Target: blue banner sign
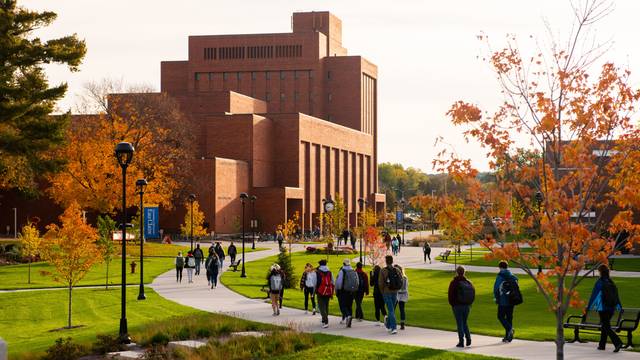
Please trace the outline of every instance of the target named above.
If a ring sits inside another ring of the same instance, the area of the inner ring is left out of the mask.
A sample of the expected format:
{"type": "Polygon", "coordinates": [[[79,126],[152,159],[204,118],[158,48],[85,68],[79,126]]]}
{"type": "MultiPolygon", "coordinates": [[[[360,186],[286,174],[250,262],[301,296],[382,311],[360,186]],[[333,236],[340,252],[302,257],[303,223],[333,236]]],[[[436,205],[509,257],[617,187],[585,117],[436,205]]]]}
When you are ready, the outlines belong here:
{"type": "Polygon", "coordinates": [[[399,223],[403,223],[404,219],[404,215],[402,211],[403,210],[397,210],[396,213],[396,222],[399,223]]]}
{"type": "Polygon", "coordinates": [[[144,207],[144,230],[145,238],[150,239],[160,239],[159,224],[159,209],[156,205],[155,207],[144,207]]]}

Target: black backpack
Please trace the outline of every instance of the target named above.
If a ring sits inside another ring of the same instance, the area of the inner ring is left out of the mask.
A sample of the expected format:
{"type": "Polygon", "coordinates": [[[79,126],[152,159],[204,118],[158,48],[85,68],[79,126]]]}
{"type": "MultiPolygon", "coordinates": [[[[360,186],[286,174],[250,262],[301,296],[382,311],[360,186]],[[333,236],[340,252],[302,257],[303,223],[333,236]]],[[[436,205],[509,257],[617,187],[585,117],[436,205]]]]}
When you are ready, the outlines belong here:
{"type": "Polygon", "coordinates": [[[365,274],[363,273],[357,272],[359,279],[358,293],[364,293],[366,285],[367,285],[365,281],[365,274]]]}
{"type": "Polygon", "coordinates": [[[516,280],[512,278],[507,278],[503,280],[503,281],[500,287],[500,293],[506,295],[509,305],[518,305],[523,303],[523,298],[518,284],[516,280]]]}
{"type": "Polygon", "coordinates": [[[607,279],[603,279],[603,286],[601,291],[602,293],[602,302],[606,307],[611,308],[615,308],[620,302],[617,288],[614,282],[609,278],[607,279]]]}
{"type": "Polygon", "coordinates": [[[387,283],[390,290],[395,290],[393,291],[402,290],[403,280],[399,270],[394,267],[390,267],[392,268],[388,268],[388,270],[387,283]]]}
{"type": "Polygon", "coordinates": [[[458,282],[456,298],[457,302],[462,305],[470,305],[474,302],[475,298],[475,289],[473,285],[468,280],[464,280],[458,282]]]}

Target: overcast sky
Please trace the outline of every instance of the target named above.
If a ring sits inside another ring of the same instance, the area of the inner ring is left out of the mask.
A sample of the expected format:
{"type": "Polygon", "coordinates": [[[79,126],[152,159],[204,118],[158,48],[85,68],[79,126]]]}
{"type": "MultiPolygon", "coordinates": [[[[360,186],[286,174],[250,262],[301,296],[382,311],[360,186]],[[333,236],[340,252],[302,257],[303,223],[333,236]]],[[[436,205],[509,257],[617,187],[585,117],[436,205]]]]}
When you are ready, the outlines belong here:
{"type": "MultiPolygon", "coordinates": [[[[571,27],[572,20],[570,1],[560,0],[516,1],[512,0],[386,1],[339,1],[279,0],[206,1],[122,0],[99,1],[89,0],[27,0],[18,2],[27,8],[52,10],[59,16],[55,23],[38,34],[44,39],[76,33],[87,42],[88,52],[79,73],[70,73],[61,67],[49,67],[48,72],[51,83],[68,82],[69,93],[59,105],[61,110],[71,109],[85,82],[105,78],[117,78],[131,84],[148,84],[159,90],[161,60],[184,60],[187,56],[187,37],[191,35],[290,32],[291,13],[295,11],[330,11],[343,20],[343,44],[351,55],[361,55],[377,64],[379,77],[379,162],[399,162],[432,173],[431,161],[439,149],[434,147],[436,136],[444,136],[461,157],[470,158],[478,168],[487,169],[485,154],[477,145],[465,143],[458,129],[449,124],[444,114],[455,100],[464,99],[478,104],[489,111],[501,101],[495,80],[487,64],[478,59],[484,48],[476,37],[482,31],[489,35],[494,48],[502,47],[505,34],[513,33],[522,38],[532,35],[547,39],[543,20],[548,20],[557,36],[563,39],[571,27]]],[[[640,12],[640,1],[616,1],[614,12],[597,25],[597,36],[603,40],[613,38],[614,44],[606,59],[640,72],[640,44],[638,40],[637,16],[640,12]]]]}

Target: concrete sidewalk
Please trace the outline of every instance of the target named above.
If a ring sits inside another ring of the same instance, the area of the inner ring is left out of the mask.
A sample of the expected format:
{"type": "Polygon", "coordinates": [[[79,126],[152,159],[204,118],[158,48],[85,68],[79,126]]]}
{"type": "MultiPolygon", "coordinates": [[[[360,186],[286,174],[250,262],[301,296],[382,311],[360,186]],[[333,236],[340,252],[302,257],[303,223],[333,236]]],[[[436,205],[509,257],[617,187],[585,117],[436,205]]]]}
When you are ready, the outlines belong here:
{"type": "MultiPolygon", "coordinates": [[[[170,300],[205,311],[222,313],[258,322],[291,326],[306,332],[314,332],[401,344],[412,345],[452,351],[459,351],[486,355],[525,359],[555,359],[555,344],[551,342],[542,342],[515,340],[509,344],[502,343],[500,338],[477,335],[472,335],[473,346],[462,349],[456,348],[457,334],[453,332],[436,330],[409,326],[397,335],[389,335],[384,329],[369,321],[353,322],[351,330],[339,325],[340,318],[333,316],[329,318],[330,327],[322,330],[319,315],[313,316],[304,314],[302,310],[283,308],[279,317],[272,316],[271,305],[261,300],[247,298],[232,291],[221,284],[214,290],[209,289],[204,276],[194,277],[194,284],[176,284],[173,270],[156,278],[150,286],[160,295],[170,300]]],[[[606,357],[621,359],[640,359],[640,353],[626,352],[612,353],[613,348],[610,344],[606,352],[597,351],[594,343],[587,344],[565,344],[565,359],[599,359],[606,357]]],[[[247,262],[276,254],[277,248],[245,255],[247,262]]],[[[400,264],[406,260],[404,254],[400,254],[400,264]]],[[[410,251],[406,251],[407,257],[413,256],[410,251]]],[[[410,249],[404,247],[403,252],[410,249]]]]}

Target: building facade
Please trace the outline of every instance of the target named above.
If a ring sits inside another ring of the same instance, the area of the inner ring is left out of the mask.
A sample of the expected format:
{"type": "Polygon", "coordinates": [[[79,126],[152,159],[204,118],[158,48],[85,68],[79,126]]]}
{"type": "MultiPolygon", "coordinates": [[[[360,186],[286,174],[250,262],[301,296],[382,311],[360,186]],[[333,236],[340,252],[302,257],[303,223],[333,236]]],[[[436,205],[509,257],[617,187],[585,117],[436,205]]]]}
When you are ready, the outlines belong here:
{"type": "MultiPolygon", "coordinates": [[[[341,20],[327,12],[293,13],[291,33],[272,34],[189,36],[188,60],[161,62],[161,90],[178,100],[183,111],[200,126],[196,164],[197,187],[196,192],[211,229],[221,233],[236,232],[241,206],[238,196],[242,192],[257,196],[254,215],[259,224],[259,231],[271,231],[298,212],[304,230],[318,225],[323,200],[339,194],[345,201],[349,226],[356,226],[359,210],[358,199],[362,198],[378,210],[384,209],[384,195],[377,193],[377,66],[360,56],[349,56],[342,45],[341,20]]],[[[247,202],[246,219],[253,218],[253,204],[247,202]]]]}

